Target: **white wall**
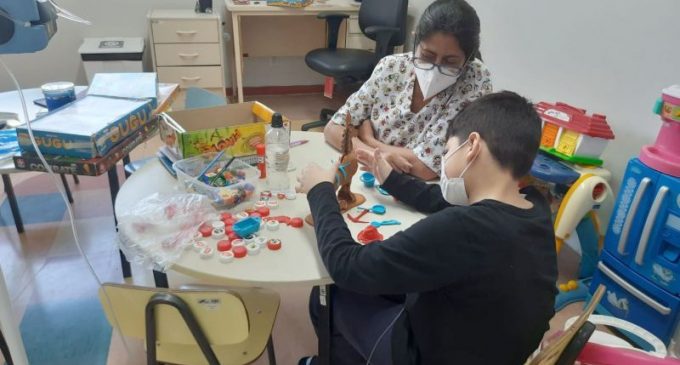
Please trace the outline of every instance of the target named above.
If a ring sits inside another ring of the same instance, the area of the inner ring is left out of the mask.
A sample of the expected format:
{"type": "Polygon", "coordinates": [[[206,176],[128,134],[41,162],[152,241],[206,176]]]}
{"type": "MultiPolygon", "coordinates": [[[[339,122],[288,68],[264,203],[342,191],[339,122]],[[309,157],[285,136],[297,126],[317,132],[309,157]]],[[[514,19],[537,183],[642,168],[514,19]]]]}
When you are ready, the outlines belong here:
{"type": "MultiPolygon", "coordinates": [[[[58,22],[58,31],[45,50],[33,54],[11,55],[3,56],[24,87],[34,87],[49,81],[64,80],[74,81],[80,84],[86,83],[85,73],[78,53],[78,49],[84,37],[113,36],[134,36],[147,38],[147,26],[146,15],[149,10],[156,7],[173,8],[193,8],[195,0],[59,0],[59,5],[91,21],[93,25],[87,26],[66,21],[61,18],[58,22]]],[[[9,79],[4,75],[0,75],[0,90],[6,90],[10,89],[9,79]]],[[[216,0],[215,4],[222,12],[223,2],[216,0]]]]}
{"type": "Polygon", "coordinates": [[[604,155],[606,167],[614,173],[614,187],[617,188],[628,159],[639,154],[641,146],[653,142],[661,124],[660,119],[650,112],[663,87],[680,82],[680,22],[676,19],[680,13],[680,2],[676,0],[598,0],[545,1],[525,0],[469,0],[477,10],[482,22],[482,54],[491,71],[495,90],[514,90],[536,101],[564,101],[585,109],[607,115],[616,138],[608,147],[604,155]]]}

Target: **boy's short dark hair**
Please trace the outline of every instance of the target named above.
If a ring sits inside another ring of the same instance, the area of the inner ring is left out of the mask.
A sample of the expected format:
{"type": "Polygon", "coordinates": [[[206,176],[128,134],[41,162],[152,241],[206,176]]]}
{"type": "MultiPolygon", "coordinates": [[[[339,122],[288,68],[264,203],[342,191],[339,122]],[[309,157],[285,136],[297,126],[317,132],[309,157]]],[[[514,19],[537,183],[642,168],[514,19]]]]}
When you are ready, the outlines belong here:
{"type": "Polygon", "coordinates": [[[478,132],[487,145],[491,153],[500,166],[511,171],[513,177],[518,179],[526,175],[530,170],[540,145],[542,122],[532,103],[525,98],[513,92],[507,91],[502,91],[483,96],[469,104],[450,121],[447,133],[447,139],[455,136],[463,141],[473,132],[478,132]]]}

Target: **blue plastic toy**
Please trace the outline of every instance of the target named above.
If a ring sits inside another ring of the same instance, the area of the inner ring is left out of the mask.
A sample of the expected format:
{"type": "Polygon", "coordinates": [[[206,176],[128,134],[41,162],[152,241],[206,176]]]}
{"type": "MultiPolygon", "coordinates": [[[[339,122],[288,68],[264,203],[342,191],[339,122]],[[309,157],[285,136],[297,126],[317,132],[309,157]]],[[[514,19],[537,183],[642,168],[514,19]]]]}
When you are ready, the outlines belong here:
{"type": "Polygon", "coordinates": [[[375,214],[382,215],[386,213],[386,208],[385,206],[380,204],[375,204],[377,205],[374,205],[370,208],[366,208],[360,207],[357,209],[363,210],[367,210],[372,213],[375,214]]]}
{"type": "Polygon", "coordinates": [[[360,176],[360,180],[364,183],[364,186],[368,188],[372,188],[374,186],[375,182],[375,176],[369,172],[365,172],[360,176]]]}
{"type": "Polygon", "coordinates": [[[261,221],[261,217],[248,217],[240,220],[233,225],[233,229],[235,234],[242,238],[244,238],[255,233],[260,230],[261,221]]]}
{"type": "Polygon", "coordinates": [[[401,225],[401,222],[396,220],[387,220],[383,221],[375,221],[371,222],[371,225],[377,228],[382,226],[395,225],[401,225]]]}

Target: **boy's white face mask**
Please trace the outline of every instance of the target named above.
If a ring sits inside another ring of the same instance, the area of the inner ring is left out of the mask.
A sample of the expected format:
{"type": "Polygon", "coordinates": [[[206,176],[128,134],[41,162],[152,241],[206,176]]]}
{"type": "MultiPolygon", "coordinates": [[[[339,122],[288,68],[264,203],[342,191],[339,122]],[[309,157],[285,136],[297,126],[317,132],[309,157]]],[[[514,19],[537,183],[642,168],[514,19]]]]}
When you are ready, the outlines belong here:
{"type": "Polygon", "coordinates": [[[426,100],[436,95],[450,86],[456,83],[460,75],[454,76],[445,75],[438,71],[437,66],[430,70],[424,70],[416,67],[415,69],[416,77],[424,98],[426,100]]]}
{"type": "Polygon", "coordinates": [[[474,160],[470,161],[464,168],[459,177],[453,178],[449,178],[446,174],[446,161],[463,147],[470,141],[466,140],[454,150],[444,157],[441,164],[440,185],[442,191],[443,197],[449,204],[467,206],[469,205],[469,198],[466,191],[465,184],[463,176],[474,160]]]}

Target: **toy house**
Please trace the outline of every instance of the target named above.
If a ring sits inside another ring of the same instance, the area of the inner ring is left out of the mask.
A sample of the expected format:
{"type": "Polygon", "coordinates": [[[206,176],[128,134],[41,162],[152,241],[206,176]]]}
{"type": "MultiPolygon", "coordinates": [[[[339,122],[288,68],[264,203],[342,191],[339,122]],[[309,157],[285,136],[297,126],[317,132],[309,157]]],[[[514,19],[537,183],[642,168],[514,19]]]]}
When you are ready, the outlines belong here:
{"type": "Polygon", "coordinates": [[[599,166],[603,163],[600,157],[610,140],[614,139],[614,135],[606,120],[606,116],[599,114],[587,115],[585,110],[574,107],[565,103],[559,102],[553,104],[541,102],[536,105],[536,109],[543,121],[542,135],[540,148],[545,151],[564,160],[574,163],[599,166]]]}

